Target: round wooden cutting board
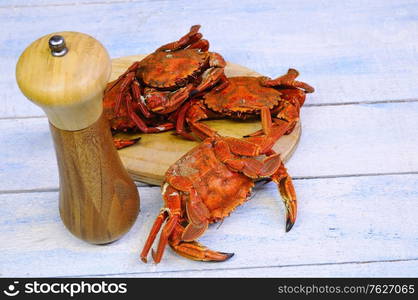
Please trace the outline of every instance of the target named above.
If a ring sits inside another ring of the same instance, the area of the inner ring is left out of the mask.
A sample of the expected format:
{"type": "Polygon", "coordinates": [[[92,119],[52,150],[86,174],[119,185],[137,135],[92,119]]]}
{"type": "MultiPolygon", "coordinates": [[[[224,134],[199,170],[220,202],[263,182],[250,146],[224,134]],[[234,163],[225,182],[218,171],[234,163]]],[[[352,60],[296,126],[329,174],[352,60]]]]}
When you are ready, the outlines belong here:
{"type": "MultiPolygon", "coordinates": [[[[145,182],[151,184],[160,185],[163,181],[166,170],[171,165],[189,150],[198,144],[197,142],[189,141],[177,136],[173,135],[173,131],[153,134],[129,134],[130,138],[137,137],[141,137],[140,141],[134,145],[118,151],[123,163],[134,180],[145,182]]],[[[203,121],[222,135],[236,137],[240,137],[253,132],[261,128],[260,121],[210,120],[212,121],[203,121]]],[[[280,153],[285,162],[289,159],[295,150],[301,134],[301,128],[299,122],[290,135],[284,136],[277,142],[273,148],[276,152],[280,153]]],[[[134,62],[140,60],[147,55],[136,55],[113,59],[112,62],[112,70],[111,81],[115,79],[121,74],[134,62]]],[[[232,63],[228,63],[225,69],[226,76],[260,76],[260,74],[245,67],[232,63]]],[[[119,133],[118,137],[128,137],[119,133]]]]}

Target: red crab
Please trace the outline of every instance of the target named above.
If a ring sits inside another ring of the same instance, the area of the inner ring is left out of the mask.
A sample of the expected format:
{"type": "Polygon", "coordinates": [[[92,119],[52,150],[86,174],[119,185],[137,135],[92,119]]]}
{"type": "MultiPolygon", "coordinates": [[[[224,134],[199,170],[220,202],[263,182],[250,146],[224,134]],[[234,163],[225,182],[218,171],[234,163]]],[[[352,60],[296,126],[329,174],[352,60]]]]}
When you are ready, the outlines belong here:
{"type": "Polygon", "coordinates": [[[210,223],[219,221],[226,217],[238,206],[247,200],[256,179],[265,178],[276,183],[281,194],[286,208],[286,232],[291,229],[296,219],[297,208],[295,191],[291,179],[278,154],[274,153],[272,147],[278,138],[289,130],[289,123],[284,121],[278,121],[270,126],[271,130],[269,135],[239,139],[230,137],[222,137],[215,133],[187,153],[168,169],[162,188],[164,205],[155,221],[141,254],[142,261],[146,262],[149,251],[164,222],[166,222],[162,230],[156,253],[152,250],[152,256],[156,264],[160,261],[167,243],[177,253],[189,259],[204,261],[225,261],[234,254],[214,251],[206,248],[195,240],[205,232],[210,223]]]}
{"type": "Polygon", "coordinates": [[[177,41],[162,46],[153,53],[130,66],[127,71],[116,80],[109,84],[105,92],[104,101],[104,109],[114,131],[124,131],[138,127],[140,131],[147,133],[160,132],[174,128],[173,122],[168,121],[167,115],[178,109],[191,95],[202,91],[225,79],[224,68],[226,64],[224,60],[218,53],[208,52],[209,42],[202,38],[202,34],[198,32],[200,25],[191,26],[190,32],[177,41]]]}
{"type": "Polygon", "coordinates": [[[239,119],[243,120],[261,116],[261,122],[264,129],[251,135],[269,134],[271,128],[270,124],[272,119],[273,123],[284,120],[292,124],[289,128],[289,133],[293,130],[294,126],[299,119],[300,108],[305,101],[306,93],[310,93],[314,92],[314,88],[303,82],[295,80],[299,73],[294,69],[289,69],[286,74],[275,79],[270,79],[266,77],[255,77],[245,76],[228,78],[213,89],[201,94],[199,98],[194,99],[183,106],[178,113],[176,128],[177,133],[188,139],[196,139],[186,131],[185,124],[199,137],[210,135],[212,131],[208,126],[198,121],[205,119],[225,118],[239,119]],[[267,107],[267,111],[262,109],[267,107]]]}

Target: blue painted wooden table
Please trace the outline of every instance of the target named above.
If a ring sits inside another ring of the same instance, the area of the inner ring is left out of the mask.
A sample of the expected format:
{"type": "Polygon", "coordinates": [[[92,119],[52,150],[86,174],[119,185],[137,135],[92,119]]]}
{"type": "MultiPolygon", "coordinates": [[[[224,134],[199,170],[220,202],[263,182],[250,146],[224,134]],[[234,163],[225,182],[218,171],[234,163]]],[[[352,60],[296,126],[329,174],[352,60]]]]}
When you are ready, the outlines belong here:
{"type": "Polygon", "coordinates": [[[418,2],[405,0],[393,1],[279,1],[202,1],[52,0],[5,0],[0,3],[0,230],[0,276],[130,276],[153,277],[237,276],[252,277],[286,276],[418,276],[418,39],[418,2]],[[211,49],[223,54],[228,61],[239,63],[273,78],[293,66],[301,72],[301,79],[316,87],[316,93],[310,96],[302,111],[303,133],[299,147],[287,166],[294,179],[299,201],[299,219],[290,233],[284,233],[284,211],[274,183],[257,187],[253,199],[241,206],[219,226],[212,226],[200,240],[211,248],[236,254],[230,261],[216,264],[189,261],[168,250],[160,265],[139,262],[139,251],[161,205],[160,188],[138,183],[142,204],[142,212],[133,229],[119,241],[106,246],[94,246],[79,241],[66,231],[59,218],[57,204],[58,178],[54,152],[46,118],[41,110],[26,100],[16,86],[14,70],[18,56],[29,43],[47,33],[66,30],[85,32],[99,39],[114,57],[150,52],[160,45],[181,36],[193,24],[202,24],[202,32],[211,42],[211,49]]]}

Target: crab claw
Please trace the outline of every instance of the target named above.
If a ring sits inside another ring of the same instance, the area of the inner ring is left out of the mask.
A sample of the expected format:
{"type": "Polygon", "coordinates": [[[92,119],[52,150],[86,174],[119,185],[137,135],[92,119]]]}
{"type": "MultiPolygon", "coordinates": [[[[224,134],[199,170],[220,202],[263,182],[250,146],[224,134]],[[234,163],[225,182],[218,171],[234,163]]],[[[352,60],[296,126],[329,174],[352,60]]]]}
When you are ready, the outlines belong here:
{"type": "Polygon", "coordinates": [[[292,88],[297,88],[301,89],[305,91],[305,93],[312,93],[316,90],[313,87],[308,84],[304,82],[294,80],[299,76],[299,72],[295,69],[290,68],[286,74],[279,77],[275,79],[269,79],[263,80],[262,85],[266,86],[267,87],[271,87],[280,86],[292,88]]]}
{"type": "Polygon", "coordinates": [[[193,25],[188,33],[182,37],[177,41],[166,44],[158,48],[156,51],[174,51],[180,49],[185,48],[196,43],[201,40],[202,36],[202,34],[198,32],[201,26],[199,25],[193,25]]]}
{"type": "Polygon", "coordinates": [[[277,171],[272,177],[272,179],[278,186],[279,191],[283,199],[284,204],[286,209],[286,232],[289,232],[292,228],[296,220],[297,212],[297,206],[296,193],[291,178],[288,174],[286,169],[282,163],[280,167],[277,171]]]}
{"type": "Polygon", "coordinates": [[[290,218],[287,218],[286,223],[286,232],[289,232],[292,228],[294,224],[295,223],[291,221],[290,218]]]}
{"type": "Polygon", "coordinates": [[[114,145],[118,150],[129,146],[134,144],[140,140],[140,137],[133,139],[124,139],[114,138],[113,141],[114,145]]]}
{"type": "Polygon", "coordinates": [[[214,251],[209,249],[196,241],[190,242],[181,242],[177,245],[171,245],[172,249],[178,254],[182,256],[193,260],[209,262],[222,262],[227,260],[234,256],[234,253],[229,253],[214,251]]]}

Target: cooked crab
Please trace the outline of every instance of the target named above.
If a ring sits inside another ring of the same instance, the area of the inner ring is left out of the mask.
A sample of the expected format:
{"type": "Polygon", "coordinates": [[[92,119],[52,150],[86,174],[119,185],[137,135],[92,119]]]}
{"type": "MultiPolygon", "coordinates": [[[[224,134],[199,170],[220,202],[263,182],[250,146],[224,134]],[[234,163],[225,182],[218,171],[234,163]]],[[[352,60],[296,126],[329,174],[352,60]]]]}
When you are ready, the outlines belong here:
{"type": "Polygon", "coordinates": [[[289,69],[286,74],[275,79],[270,79],[266,77],[253,77],[249,76],[233,77],[229,78],[210,90],[201,94],[197,97],[183,106],[178,114],[176,128],[177,133],[188,139],[196,139],[186,129],[186,123],[191,131],[201,138],[212,133],[213,130],[199,120],[223,118],[239,119],[243,120],[253,118],[260,118],[263,125],[263,130],[255,133],[252,135],[265,134],[269,134],[271,127],[266,125],[272,121],[272,123],[285,121],[290,124],[288,133],[292,131],[299,118],[300,109],[305,100],[306,94],[314,92],[314,88],[303,82],[295,80],[299,73],[294,69],[289,69]]]}
{"type": "Polygon", "coordinates": [[[209,224],[222,220],[226,217],[238,206],[247,200],[251,192],[255,180],[262,178],[276,182],[286,208],[286,232],[291,229],[296,219],[297,208],[295,191],[290,177],[279,155],[272,150],[272,146],[288,129],[289,124],[283,120],[271,125],[272,130],[269,135],[239,139],[230,137],[222,137],[215,133],[187,153],[168,169],[162,189],[164,205],[155,221],[141,254],[142,261],[147,262],[147,257],[154,241],[164,222],[166,222],[161,232],[159,243],[156,252],[152,251],[152,257],[156,263],[160,262],[167,243],[177,253],[189,259],[204,261],[223,261],[229,258],[234,254],[214,251],[207,248],[196,241],[206,230],[209,224]]]}
{"type": "Polygon", "coordinates": [[[190,32],[177,41],[162,46],[142,60],[134,63],[116,80],[110,83],[105,91],[104,102],[105,113],[111,124],[113,131],[124,131],[138,128],[142,132],[149,133],[160,132],[174,128],[173,119],[168,120],[167,115],[177,110],[192,94],[201,92],[221,81],[225,80],[224,69],[225,61],[219,54],[208,51],[209,42],[202,38],[202,34],[198,32],[200,25],[191,26],[190,32]]]}

